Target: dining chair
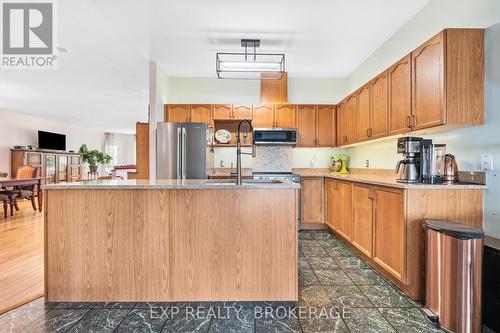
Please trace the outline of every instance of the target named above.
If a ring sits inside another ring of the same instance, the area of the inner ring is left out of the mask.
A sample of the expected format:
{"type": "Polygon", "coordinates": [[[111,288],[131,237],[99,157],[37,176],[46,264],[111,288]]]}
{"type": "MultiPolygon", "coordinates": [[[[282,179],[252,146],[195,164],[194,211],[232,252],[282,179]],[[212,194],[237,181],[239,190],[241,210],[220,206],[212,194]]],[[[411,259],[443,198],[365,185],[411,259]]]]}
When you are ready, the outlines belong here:
{"type": "MultiPolygon", "coordinates": [[[[10,205],[10,201],[9,196],[0,192],[0,202],[4,203],[3,204],[4,216],[4,218],[7,218],[8,214],[8,205],[10,205]]],[[[11,215],[13,214],[12,209],[12,205],[11,208],[11,215]]]]}
{"type": "MultiPolygon", "coordinates": [[[[18,198],[30,200],[33,208],[35,211],[37,210],[35,198],[35,189],[36,185],[32,185],[28,186],[22,186],[16,187],[12,190],[6,191],[3,193],[9,196],[9,197],[11,207],[14,206],[17,212],[19,209],[17,202],[18,198]]],[[[40,168],[28,165],[18,168],[16,179],[26,179],[35,178],[39,177],[40,172],[40,168]]],[[[11,216],[12,214],[12,207],[11,209],[11,216]]]]}

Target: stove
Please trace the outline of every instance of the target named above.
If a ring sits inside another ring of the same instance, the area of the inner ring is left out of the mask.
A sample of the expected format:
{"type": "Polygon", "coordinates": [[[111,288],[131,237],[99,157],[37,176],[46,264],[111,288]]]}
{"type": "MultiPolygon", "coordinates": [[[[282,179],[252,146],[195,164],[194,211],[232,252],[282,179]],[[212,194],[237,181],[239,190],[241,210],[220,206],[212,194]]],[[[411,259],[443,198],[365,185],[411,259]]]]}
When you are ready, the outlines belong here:
{"type": "Polygon", "coordinates": [[[290,180],[297,183],[300,183],[300,176],[296,174],[294,174],[290,172],[253,172],[253,179],[270,180],[284,180],[282,179],[290,180]]]}

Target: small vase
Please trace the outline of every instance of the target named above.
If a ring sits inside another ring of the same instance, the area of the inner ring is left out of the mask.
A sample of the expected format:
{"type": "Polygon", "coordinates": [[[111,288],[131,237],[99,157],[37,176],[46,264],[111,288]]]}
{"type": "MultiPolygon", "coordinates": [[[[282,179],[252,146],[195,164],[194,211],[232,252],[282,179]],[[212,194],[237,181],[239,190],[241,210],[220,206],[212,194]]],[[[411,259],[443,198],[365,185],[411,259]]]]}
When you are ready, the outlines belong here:
{"type": "Polygon", "coordinates": [[[94,174],[97,173],[98,167],[97,165],[90,165],[89,168],[90,172],[94,174]]]}

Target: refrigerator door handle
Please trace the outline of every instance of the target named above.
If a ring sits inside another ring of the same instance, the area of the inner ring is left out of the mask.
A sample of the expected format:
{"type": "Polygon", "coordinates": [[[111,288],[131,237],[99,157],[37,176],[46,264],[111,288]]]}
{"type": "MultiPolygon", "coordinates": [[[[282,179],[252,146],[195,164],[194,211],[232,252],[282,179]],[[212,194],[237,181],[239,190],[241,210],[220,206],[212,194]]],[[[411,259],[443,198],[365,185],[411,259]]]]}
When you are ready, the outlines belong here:
{"type": "Polygon", "coordinates": [[[182,127],[182,179],[186,179],[186,128],[184,127],[182,127]]]}
{"type": "Polygon", "coordinates": [[[177,179],[180,179],[181,177],[181,139],[182,141],[181,132],[181,128],[177,128],[177,147],[176,151],[177,159],[177,179]]]}

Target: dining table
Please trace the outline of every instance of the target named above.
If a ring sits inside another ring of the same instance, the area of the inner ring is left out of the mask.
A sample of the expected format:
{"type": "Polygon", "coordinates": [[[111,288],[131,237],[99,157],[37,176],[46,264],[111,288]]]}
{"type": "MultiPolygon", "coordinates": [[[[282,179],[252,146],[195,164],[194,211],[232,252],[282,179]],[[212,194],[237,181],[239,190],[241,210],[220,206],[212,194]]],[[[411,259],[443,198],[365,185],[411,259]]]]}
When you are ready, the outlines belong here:
{"type": "Polygon", "coordinates": [[[37,193],[38,209],[41,213],[43,204],[43,196],[42,183],[45,178],[41,177],[33,178],[28,178],[20,179],[8,177],[0,177],[0,188],[7,187],[30,186],[37,185],[37,193]]]}

